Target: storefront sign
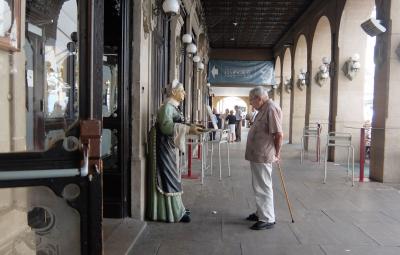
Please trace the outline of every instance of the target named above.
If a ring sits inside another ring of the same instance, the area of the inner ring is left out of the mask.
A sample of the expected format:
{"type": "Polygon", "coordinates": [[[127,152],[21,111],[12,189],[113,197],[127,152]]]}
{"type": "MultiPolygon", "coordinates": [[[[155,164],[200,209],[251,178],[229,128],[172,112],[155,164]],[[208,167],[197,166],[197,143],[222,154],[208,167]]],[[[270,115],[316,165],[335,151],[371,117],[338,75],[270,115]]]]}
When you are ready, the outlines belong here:
{"type": "Polygon", "coordinates": [[[212,84],[234,84],[257,85],[275,85],[274,73],[274,69],[273,62],[269,61],[236,61],[214,60],[210,60],[208,67],[208,81],[212,84]]]}

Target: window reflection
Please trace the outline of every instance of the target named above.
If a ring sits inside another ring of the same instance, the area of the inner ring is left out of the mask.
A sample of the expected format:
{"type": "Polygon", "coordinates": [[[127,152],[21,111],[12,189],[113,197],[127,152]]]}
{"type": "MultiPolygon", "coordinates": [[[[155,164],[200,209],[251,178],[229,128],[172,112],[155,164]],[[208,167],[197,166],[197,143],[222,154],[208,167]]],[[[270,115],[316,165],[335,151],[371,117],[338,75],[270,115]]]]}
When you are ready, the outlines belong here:
{"type": "Polygon", "coordinates": [[[0,72],[0,78],[5,84],[4,89],[0,91],[1,114],[10,120],[4,128],[0,130],[0,152],[21,151],[42,151],[48,149],[58,141],[65,137],[65,133],[78,120],[78,57],[78,32],[77,0],[44,0],[42,1],[25,1],[26,10],[23,16],[25,32],[22,43],[22,50],[18,52],[0,52],[0,61],[2,68],[0,72]]]}
{"type": "MultiPolygon", "coordinates": [[[[55,38],[46,38],[45,47],[45,64],[47,89],[45,97],[46,105],[45,113],[47,118],[61,118],[68,117],[72,118],[76,117],[77,111],[77,105],[71,108],[73,113],[67,111],[68,104],[73,104],[78,101],[70,99],[74,99],[75,95],[73,94],[76,89],[70,89],[76,87],[77,77],[78,75],[75,63],[76,62],[77,46],[77,38],[76,34],[77,28],[77,6],[75,1],[66,1],[63,5],[59,14],[56,27],[55,38]]],[[[50,24],[53,24],[54,20],[49,20],[50,24]]]]}
{"type": "Polygon", "coordinates": [[[46,63],[46,68],[47,76],[46,74],[47,88],[47,100],[46,117],[51,118],[63,118],[65,114],[66,108],[68,101],[70,87],[63,79],[63,67],[61,66],[58,71],[54,70],[54,69],[48,60],[46,63]]]}
{"type": "Polygon", "coordinates": [[[117,53],[113,53],[111,52],[116,52],[117,49],[114,49],[114,47],[105,47],[105,53],[103,57],[103,117],[108,117],[117,111],[118,106],[117,103],[118,102],[117,98],[118,94],[117,95],[118,83],[118,57],[117,53]],[[111,53],[106,53],[110,51],[111,53]]]}

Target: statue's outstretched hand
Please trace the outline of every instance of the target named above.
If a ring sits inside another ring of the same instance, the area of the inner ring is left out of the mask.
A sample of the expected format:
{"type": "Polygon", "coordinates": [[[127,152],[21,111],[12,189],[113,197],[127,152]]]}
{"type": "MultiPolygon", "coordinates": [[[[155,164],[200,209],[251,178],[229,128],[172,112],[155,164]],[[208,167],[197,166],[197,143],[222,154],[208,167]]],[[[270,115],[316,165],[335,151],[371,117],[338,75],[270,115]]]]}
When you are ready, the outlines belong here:
{"type": "Polygon", "coordinates": [[[189,130],[189,134],[196,135],[201,134],[203,129],[201,129],[203,128],[195,125],[191,125],[189,130]]]}

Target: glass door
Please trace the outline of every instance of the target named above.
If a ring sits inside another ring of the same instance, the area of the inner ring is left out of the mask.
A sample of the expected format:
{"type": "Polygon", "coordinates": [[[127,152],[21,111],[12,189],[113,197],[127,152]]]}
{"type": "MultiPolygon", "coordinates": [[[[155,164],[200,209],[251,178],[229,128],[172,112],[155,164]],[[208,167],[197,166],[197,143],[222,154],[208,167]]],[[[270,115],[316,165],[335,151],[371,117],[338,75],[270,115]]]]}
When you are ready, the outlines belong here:
{"type": "Polygon", "coordinates": [[[104,18],[104,45],[103,68],[103,85],[102,108],[103,119],[102,150],[101,156],[104,164],[104,174],[103,178],[104,192],[104,217],[111,218],[121,218],[129,216],[130,201],[129,184],[130,177],[129,173],[130,161],[130,111],[130,102],[129,97],[130,93],[131,53],[131,12],[130,1],[126,0],[116,0],[114,1],[105,1],[105,7],[106,11],[104,18]]]}
{"type": "Polygon", "coordinates": [[[101,97],[103,30],[102,15],[91,15],[103,12],[102,1],[50,0],[0,0],[0,6],[5,10],[13,10],[12,15],[17,20],[11,24],[8,32],[0,33],[0,37],[9,35],[11,41],[21,40],[12,47],[6,47],[0,44],[0,112],[3,117],[0,132],[0,254],[101,254],[102,246],[101,222],[102,216],[102,162],[100,158],[101,114],[101,102],[92,99],[101,97]]]}

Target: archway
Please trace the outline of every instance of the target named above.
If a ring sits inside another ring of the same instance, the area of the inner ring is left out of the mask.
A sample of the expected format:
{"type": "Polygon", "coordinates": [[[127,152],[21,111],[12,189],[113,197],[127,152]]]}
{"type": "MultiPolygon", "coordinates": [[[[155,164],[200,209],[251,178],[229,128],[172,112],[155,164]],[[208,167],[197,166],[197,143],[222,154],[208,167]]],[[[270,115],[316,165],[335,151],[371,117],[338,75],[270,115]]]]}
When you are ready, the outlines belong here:
{"type": "Polygon", "coordinates": [[[292,94],[293,92],[293,99],[292,106],[293,104],[292,123],[292,143],[300,143],[302,135],[302,131],[305,123],[306,101],[306,93],[307,79],[307,49],[307,42],[305,36],[301,35],[298,39],[296,45],[294,62],[293,85],[292,94]]]}
{"type": "Polygon", "coordinates": [[[284,141],[288,142],[290,136],[289,132],[290,128],[290,111],[292,84],[292,76],[291,72],[292,60],[291,55],[290,48],[287,48],[284,55],[283,62],[282,74],[281,85],[282,83],[281,90],[281,104],[283,116],[283,121],[282,126],[283,124],[284,141]]]}
{"type": "MultiPolygon", "coordinates": [[[[354,144],[359,144],[360,138],[360,129],[366,120],[371,121],[372,116],[372,112],[364,113],[365,105],[369,103],[372,109],[374,75],[375,67],[373,63],[374,40],[365,33],[359,25],[370,17],[374,10],[375,4],[375,0],[347,0],[341,17],[339,33],[339,60],[337,102],[337,112],[335,122],[336,131],[351,133],[354,144]],[[357,57],[361,67],[356,73],[350,66],[357,57]]],[[[346,159],[347,155],[340,150],[335,150],[335,161],[342,161],[346,159]]],[[[358,152],[359,146],[355,146],[356,152],[356,158],[358,158],[358,152]]]]}
{"type": "Polygon", "coordinates": [[[277,104],[281,105],[280,101],[281,81],[281,63],[279,55],[277,58],[276,58],[274,71],[275,79],[276,84],[273,87],[272,93],[273,97],[273,99],[277,104]]]}
{"type": "Polygon", "coordinates": [[[248,111],[249,110],[249,106],[248,105],[242,98],[238,97],[231,96],[229,97],[225,97],[218,101],[216,105],[216,109],[218,113],[224,113],[226,109],[233,110],[235,109],[233,108],[237,105],[242,108],[242,112],[244,113],[248,111]]]}
{"type": "Polygon", "coordinates": [[[312,63],[312,77],[310,77],[310,99],[309,124],[320,123],[322,128],[321,138],[321,143],[324,144],[326,139],[326,135],[329,129],[329,115],[330,99],[331,81],[329,73],[329,65],[331,58],[331,49],[332,43],[330,22],[326,16],[322,16],[319,20],[316,27],[312,43],[311,57],[312,63]],[[318,79],[318,75],[325,79],[318,79]]]}

